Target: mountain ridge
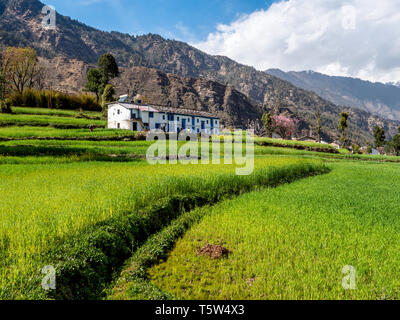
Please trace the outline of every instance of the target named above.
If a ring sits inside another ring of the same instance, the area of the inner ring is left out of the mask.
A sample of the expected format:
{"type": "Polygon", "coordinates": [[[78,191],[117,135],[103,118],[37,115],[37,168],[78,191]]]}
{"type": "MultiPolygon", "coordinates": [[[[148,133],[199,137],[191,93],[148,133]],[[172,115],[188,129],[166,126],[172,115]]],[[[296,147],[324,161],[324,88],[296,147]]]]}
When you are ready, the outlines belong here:
{"type": "Polygon", "coordinates": [[[326,75],[315,71],[305,71],[297,72],[293,71],[285,72],[279,69],[270,69],[265,71],[266,73],[277,77],[283,80],[288,81],[294,85],[306,90],[312,91],[335,104],[351,106],[367,111],[392,120],[400,120],[400,87],[394,85],[368,81],[356,78],[349,77],[333,76],[326,75]]]}

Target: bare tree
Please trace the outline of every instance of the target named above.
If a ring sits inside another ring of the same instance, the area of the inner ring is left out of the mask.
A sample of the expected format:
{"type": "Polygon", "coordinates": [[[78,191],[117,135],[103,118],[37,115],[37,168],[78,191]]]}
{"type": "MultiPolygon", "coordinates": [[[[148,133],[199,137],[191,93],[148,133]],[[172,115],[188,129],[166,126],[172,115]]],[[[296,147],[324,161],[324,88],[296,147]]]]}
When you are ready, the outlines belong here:
{"type": "Polygon", "coordinates": [[[26,88],[30,89],[33,88],[41,71],[37,54],[35,50],[31,48],[20,48],[10,47],[5,49],[3,57],[3,65],[6,75],[10,80],[14,89],[21,94],[26,88]]]}

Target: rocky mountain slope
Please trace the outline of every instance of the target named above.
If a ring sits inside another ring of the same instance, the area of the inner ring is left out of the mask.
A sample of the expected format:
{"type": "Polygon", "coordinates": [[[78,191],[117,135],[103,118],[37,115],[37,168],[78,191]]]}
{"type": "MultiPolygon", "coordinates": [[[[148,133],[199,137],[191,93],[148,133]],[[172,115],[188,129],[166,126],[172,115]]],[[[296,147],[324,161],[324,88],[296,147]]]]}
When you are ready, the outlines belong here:
{"type": "Polygon", "coordinates": [[[203,78],[197,78],[181,77],[171,74],[164,73],[159,70],[142,67],[134,67],[124,70],[119,78],[112,81],[117,89],[117,94],[134,93],[142,95],[144,100],[151,104],[176,107],[184,107],[197,110],[210,112],[221,118],[226,126],[239,127],[245,129],[249,119],[256,119],[262,117],[262,112],[261,108],[252,102],[248,97],[231,87],[203,78]]]}
{"type": "Polygon", "coordinates": [[[392,120],[400,120],[400,87],[391,84],[375,83],[358,79],[347,77],[328,76],[320,73],[311,71],[295,72],[287,72],[277,69],[268,69],[266,73],[287,81],[300,88],[312,91],[327,100],[339,105],[344,105],[356,107],[392,120]]]}
{"type": "Polygon", "coordinates": [[[183,105],[187,108],[202,108],[217,113],[230,124],[245,126],[249,121],[258,122],[263,111],[271,110],[299,118],[302,122],[302,128],[306,133],[314,126],[315,120],[314,114],[318,110],[322,110],[325,139],[334,140],[338,137],[337,125],[340,111],[347,110],[351,113],[350,122],[350,139],[362,143],[372,139],[371,133],[375,124],[384,125],[390,135],[397,132],[398,122],[387,120],[361,110],[338,106],[321,98],[317,94],[298,88],[290,83],[273,76],[238,63],[226,57],[209,55],[185,43],[166,39],[156,35],[132,36],[116,32],[111,33],[100,31],[58,14],[56,30],[46,30],[41,27],[43,4],[36,0],[0,0],[0,45],[30,46],[36,49],[51,71],[52,77],[52,87],[68,91],[77,91],[81,90],[87,68],[95,64],[101,54],[111,52],[117,59],[122,71],[121,77],[116,83],[118,92],[136,91],[149,96],[153,103],[168,104],[178,107],[183,105]],[[220,110],[215,106],[223,101],[227,101],[220,110]],[[160,73],[148,69],[158,69],[160,73]],[[207,95],[212,91],[212,99],[207,95]]]}

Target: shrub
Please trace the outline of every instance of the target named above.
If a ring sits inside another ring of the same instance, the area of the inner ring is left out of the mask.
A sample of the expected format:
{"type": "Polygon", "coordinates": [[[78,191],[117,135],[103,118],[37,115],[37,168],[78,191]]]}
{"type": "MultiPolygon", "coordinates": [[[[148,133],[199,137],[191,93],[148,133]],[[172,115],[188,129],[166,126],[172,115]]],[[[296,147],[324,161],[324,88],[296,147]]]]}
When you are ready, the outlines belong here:
{"type": "Polygon", "coordinates": [[[4,100],[6,101],[0,101],[0,112],[3,113],[12,113],[11,106],[11,101],[8,99],[4,100]]]}
{"type": "Polygon", "coordinates": [[[11,95],[10,99],[13,106],[20,106],[36,108],[45,108],[49,107],[49,101],[51,98],[51,107],[58,109],[75,110],[80,109],[90,111],[101,111],[101,106],[97,103],[95,98],[89,95],[85,94],[75,95],[71,95],[59,92],[42,91],[34,90],[25,90],[23,94],[17,93],[17,92],[11,95]]]}
{"type": "Polygon", "coordinates": [[[32,106],[36,106],[37,104],[35,92],[32,90],[25,90],[22,95],[22,102],[23,106],[29,107],[32,106]]]}
{"type": "Polygon", "coordinates": [[[11,104],[13,106],[21,106],[23,105],[23,101],[22,94],[15,92],[17,93],[12,94],[10,98],[11,104]]]}
{"type": "Polygon", "coordinates": [[[360,147],[360,146],[356,144],[352,144],[353,153],[356,154],[361,154],[360,147]]]}

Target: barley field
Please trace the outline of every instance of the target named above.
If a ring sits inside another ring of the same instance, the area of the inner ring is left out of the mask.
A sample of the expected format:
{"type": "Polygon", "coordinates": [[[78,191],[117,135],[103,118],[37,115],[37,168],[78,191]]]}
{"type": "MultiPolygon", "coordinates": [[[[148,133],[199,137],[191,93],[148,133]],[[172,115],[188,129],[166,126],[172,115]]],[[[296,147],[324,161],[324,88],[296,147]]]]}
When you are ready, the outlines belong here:
{"type": "Polygon", "coordinates": [[[167,260],[149,270],[149,277],[153,284],[181,299],[329,299],[400,299],[400,261],[398,253],[400,249],[400,205],[398,201],[400,194],[400,167],[390,164],[357,162],[330,162],[331,173],[298,181],[272,189],[253,192],[218,204],[206,213],[206,217],[179,241],[167,260]],[[207,243],[224,245],[233,253],[227,258],[219,261],[196,255],[196,251],[207,243]],[[356,269],[356,289],[344,290],[342,283],[344,276],[342,269],[349,265],[356,269]]]}
{"type": "Polygon", "coordinates": [[[147,206],[158,199],[179,195],[203,194],[218,199],[218,193],[228,190],[232,194],[277,182],[281,178],[290,180],[298,174],[302,175],[324,170],[324,166],[318,161],[305,161],[294,158],[283,159],[271,156],[270,158],[256,159],[256,172],[250,176],[241,177],[235,175],[235,165],[161,165],[151,166],[144,163],[97,163],[89,162],[65,164],[0,165],[0,191],[2,198],[0,205],[0,253],[1,257],[0,280],[0,298],[13,298],[24,295],[25,287],[29,287],[29,277],[40,269],[43,253],[51,248],[56,241],[72,234],[77,234],[87,226],[95,224],[113,217],[117,217],[147,206]]]}

